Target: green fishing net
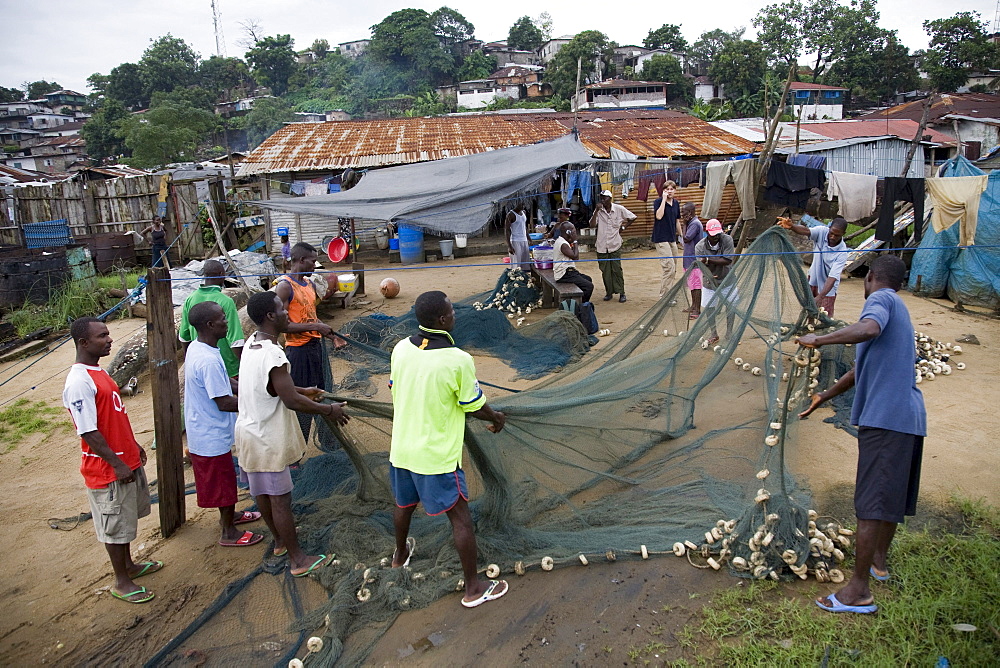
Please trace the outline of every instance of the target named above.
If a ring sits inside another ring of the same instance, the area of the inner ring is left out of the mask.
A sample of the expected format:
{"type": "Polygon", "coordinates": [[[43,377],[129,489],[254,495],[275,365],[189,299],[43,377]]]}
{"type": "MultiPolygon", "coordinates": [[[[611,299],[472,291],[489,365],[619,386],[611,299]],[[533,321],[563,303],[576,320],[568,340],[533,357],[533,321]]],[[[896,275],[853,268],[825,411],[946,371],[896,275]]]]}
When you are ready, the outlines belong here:
{"type": "MultiPolygon", "coordinates": [[[[846,549],[839,530],[808,514],[810,499],[784,468],[784,452],[793,446],[797,413],[805,408],[811,388],[826,387],[852,364],[853,347],[823,347],[822,355],[798,348],[794,337],[811,330],[821,331],[836,324],[816,309],[797,253],[780,229],[763,233],[716,287],[706,273],[705,286],[715,292],[696,320],[689,319],[686,276],[624,332],[581,355],[582,347],[567,355],[563,366],[524,392],[487,391],[491,406],[507,413],[506,429],[494,435],[478,419],[467,420],[465,465],[482,569],[514,581],[525,572],[611,560],[684,557],[700,567],[720,567],[740,576],[784,578],[836,572],[837,552],[846,549]]],[[[388,568],[394,546],[387,457],[392,427],[392,404],[346,394],[352,419],[345,429],[332,424],[321,455],[307,460],[296,474],[294,498],[301,540],[310,553],[336,554],[336,560],[316,576],[330,596],[321,606],[275,625],[275,664],[307,653],[295,631],[323,637],[323,648],[306,656],[305,665],[361,664],[382,633],[402,611],[417,609],[460,589],[461,572],[447,519],[415,513],[411,528],[417,546],[409,568],[388,568]]],[[[460,345],[488,352],[497,340],[509,357],[516,346],[550,342],[548,333],[536,339],[495,309],[478,310],[471,306],[481,295],[462,306],[454,334],[460,345]]],[[[369,367],[374,382],[384,383],[385,355],[397,340],[412,333],[416,323],[378,317],[344,327],[369,367]]],[[[167,646],[150,663],[169,663],[191,650],[210,653],[213,663],[241,662],[238,652],[196,643],[211,617],[167,646]]],[[[566,313],[552,317],[557,329],[584,330],[566,313]]],[[[294,588],[285,568],[271,575],[261,572],[294,588]]],[[[231,598],[219,604],[220,615],[237,603],[231,598]]]]}

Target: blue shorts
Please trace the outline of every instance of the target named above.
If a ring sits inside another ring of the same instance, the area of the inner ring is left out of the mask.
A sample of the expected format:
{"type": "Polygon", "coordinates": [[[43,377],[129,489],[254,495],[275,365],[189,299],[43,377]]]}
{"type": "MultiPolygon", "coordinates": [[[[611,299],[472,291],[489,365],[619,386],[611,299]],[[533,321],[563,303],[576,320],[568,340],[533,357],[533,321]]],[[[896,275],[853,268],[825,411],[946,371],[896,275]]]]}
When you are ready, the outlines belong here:
{"type": "Polygon", "coordinates": [[[396,468],[390,464],[390,480],[393,493],[397,506],[401,508],[410,508],[422,502],[427,515],[439,515],[450,511],[458,502],[460,498],[469,500],[464,471],[460,468],[453,472],[441,474],[429,475],[417,474],[406,469],[396,468]]]}

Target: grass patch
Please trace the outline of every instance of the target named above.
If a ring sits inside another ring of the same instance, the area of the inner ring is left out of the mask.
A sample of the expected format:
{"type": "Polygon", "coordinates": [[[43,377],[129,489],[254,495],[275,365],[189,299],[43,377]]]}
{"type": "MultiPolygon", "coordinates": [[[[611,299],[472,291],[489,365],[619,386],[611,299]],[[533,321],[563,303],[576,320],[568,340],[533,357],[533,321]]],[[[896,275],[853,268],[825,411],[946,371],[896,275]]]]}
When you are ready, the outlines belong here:
{"type": "MultiPolygon", "coordinates": [[[[850,248],[856,248],[864,241],[874,235],[876,229],[872,228],[857,237],[850,239],[847,243],[850,248]]],[[[863,226],[851,223],[849,223],[844,236],[848,236],[862,229],[863,226]]]]}
{"type": "Polygon", "coordinates": [[[1000,578],[997,567],[1000,557],[1000,511],[981,502],[959,501],[966,528],[954,533],[899,529],[890,553],[890,568],[894,577],[888,584],[873,583],[873,591],[880,610],[874,615],[832,614],[821,611],[813,603],[813,599],[830,591],[828,585],[793,586],[756,580],[724,591],[700,612],[700,620],[689,625],[679,639],[697,656],[714,655],[718,664],[779,666],[934,665],[942,655],[954,665],[993,665],[1000,650],[1000,578]],[[979,627],[975,632],[958,632],[951,627],[958,622],[979,627]]]}
{"type": "Polygon", "coordinates": [[[121,277],[124,273],[126,284],[126,289],[131,290],[137,286],[139,278],[146,275],[146,272],[132,271],[123,273],[117,272],[106,275],[99,275],[97,278],[98,287],[103,290],[118,289],[122,289],[121,277]]]}
{"type": "Polygon", "coordinates": [[[50,434],[55,428],[66,425],[53,419],[65,411],[40,402],[32,403],[25,399],[19,399],[6,409],[0,412],[0,443],[4,444],[3,453],[9,452],[29,435],[35,433],[50,434]]]}
{"type": "MultiPolygon", "coordinates": [[[[50,327],[57,331],[66,329],[71,322],[78,317],[99,315],[121,300],[108,295],[108,286],[120,289],[121,283],[118,275],[98,277],[98,290],[85,282],[72,282],[64,285],[52,292],[48,302],[41,304],[34,304],[27,302],[20,308],[9,313],[6,318],[15,328],[18,336],[24,336],[39,329],[50,327]]],[[[139,274],[126,274],[130,287],[134,287],[139,274]]],[[[124,311],[120,311],[112,317],[122,317],[124,311]]]]}

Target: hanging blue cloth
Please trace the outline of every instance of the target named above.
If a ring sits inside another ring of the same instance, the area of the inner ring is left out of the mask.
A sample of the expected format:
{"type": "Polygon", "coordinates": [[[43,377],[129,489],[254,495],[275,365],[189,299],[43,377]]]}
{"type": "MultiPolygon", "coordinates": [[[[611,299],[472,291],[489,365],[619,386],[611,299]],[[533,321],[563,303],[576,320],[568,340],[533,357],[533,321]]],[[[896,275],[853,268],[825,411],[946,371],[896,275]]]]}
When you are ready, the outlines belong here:
{"type": "Polygon", "coordinates": [[[575,170],[569,171],[569,182],[568,189],[569,197],[571,198],[575,189],[579,188],[581,192],[581,197],[584,204],[590,207],[592,199],[592,192],[591,175],[589,171],[575,170]]]}

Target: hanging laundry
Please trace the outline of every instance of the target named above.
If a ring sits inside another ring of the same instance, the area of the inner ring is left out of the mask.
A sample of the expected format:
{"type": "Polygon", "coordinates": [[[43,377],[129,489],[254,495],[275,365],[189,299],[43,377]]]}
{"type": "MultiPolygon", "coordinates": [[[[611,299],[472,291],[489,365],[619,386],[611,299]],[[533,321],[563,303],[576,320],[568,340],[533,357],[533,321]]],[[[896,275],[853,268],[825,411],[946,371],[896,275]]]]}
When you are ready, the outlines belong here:
{"type": "Polygon", "coordinates": [[[600,191],[607,190],[612,190],[613,185],[612,176],[611,172],[598,172],[597,175],[600,186],[600,191]]]}
{"type": "MultiPolygon", "coordinates": [[[[623,162],[614,162],[611,167],[613,176],[615,181],[621,183],[622,194],[622,198],[627,197],[629,192],[634,189],[635,184],[634,182],[636,167],[635,163],[623,162]]],[[[615,161],[624,161],[637,160],[638,156],[621,150],[614,147],[610,147],[610,158],[615,161]]]]}
{"type": "Polygon", "coordinates": [[[883,181],[883,194],[879,217],[875,230],[874,239],[885,242],[891,242],[894,234],[895,201],[904,201],[913,203],[915,225],[914,229],[915,239],[918,243],[922,236],[924,216],[925,180],[921,178],[885,177],[883,181]]]}
{"type": "Polygon", "coordinates": [[[970,176],[926,179],[926,189],[934,208],[931,219],[934,230],[939,233],[959,222],[960,226],[959,240],[960,245],[969,246],[974,245],[980,199],[987,186],[988,175],[970,176]]]}
{"type": "Polygon", "coordinates": [[[838,201],[838,214],[849,222],[854,222],[870,215],[875,210],[876,202],[876,192],[878,177],[871,175],[836,172],[831,172],[827,188],[827,196],[831,201],[835,196],[838,201]]]}
{"type": "Polygon", "coordinates": [[[765,200],[774,203],[802,209],[806,207],[812,188],[824,189],[825,181],[825,173],[821,170],[793,165],[778,161],[772,159],[768,172],[764,196],[765,200]]]}
{"type": "Polygon", "coordinates": [[[341,184],[337,183],[328,183],[328,193],[341,192],[341,184]]]}
{"type": "Polygon", "coordinates": [[[733,179],[738,199],[741,205],[741,217],[745,220],[753,220],[756,216],[756,203],[755,160],[744,160],[730,161],[712,161],[706,166],[704,199],[700,215],[702,219],[717,218],[721,202],[724,188],[729,179],[733,179]]]}
{"type": "Polygon", "coordinates": [[[574,190],[579,189],[581,193],[582,200],[585,205],[590,206],[592,199],[592,180],[590,171],[574,170],[568,171],[568,186],[565,192],[568,192],[567,199],[572,199],[574,190]]]}
{"type": "Polygon", "coordinates": [[[292,183],[290,189],[291,194],[301,196],[305,194],[305,189],[309,182],[307,181],[297,180],[292,183]]]}
{"type": "Polygon", "coordinates": [[[663,185],[666,179],[664,168],[660,167],[652,169],[646,169],[642,170],[637,173],[638,182],[637,199],[641,201],[648,201],[648,194],[650,185],[655,185],[657,195],[662,191],[663,185]]]}
{"type": "Polygon", "coordinates": [[[813,154],[795,154],[787,157],[786,164],[801,166],[816,169],[825,169],[827,157],[813,154]]]}
{"type": "Polygon", "coordinates": [[[325,183],[306,183],[304,192],[305,196],[311,196],[328,194],[328,185],[325,183]]]}

